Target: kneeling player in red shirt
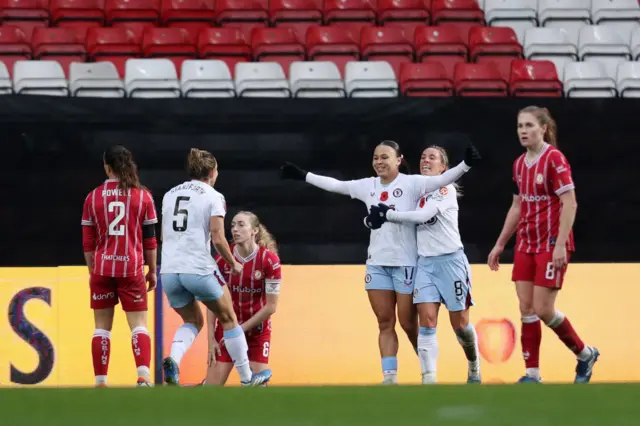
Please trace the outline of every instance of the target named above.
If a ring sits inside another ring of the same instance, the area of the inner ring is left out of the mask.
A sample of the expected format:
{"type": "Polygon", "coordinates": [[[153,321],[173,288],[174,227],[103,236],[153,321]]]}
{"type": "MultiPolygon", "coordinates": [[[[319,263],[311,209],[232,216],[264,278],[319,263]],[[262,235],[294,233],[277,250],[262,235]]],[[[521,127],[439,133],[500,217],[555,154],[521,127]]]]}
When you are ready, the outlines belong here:
{"type": "MultiPolygon", "coordinates": [[[[226,280],[231,293],[234,307],[239,322],[247,337],[249,361],[253,374],[268,369],[271,335],[271,317],[276,311],[281,280],[281,271],[276,242],[254,213],[242,211],[235,215],[230,226],[234,242],[232,248],[235,259],[244,266],[241,274],[232,275],[230,265],[217,254],[216,261],[226,280]]],[[[224,385],[233,367],[232,361],[224,345],[222,328],[216,324],[216,318],[212,312],[208,310],[209,364],[205,385],[224,385]]]]}

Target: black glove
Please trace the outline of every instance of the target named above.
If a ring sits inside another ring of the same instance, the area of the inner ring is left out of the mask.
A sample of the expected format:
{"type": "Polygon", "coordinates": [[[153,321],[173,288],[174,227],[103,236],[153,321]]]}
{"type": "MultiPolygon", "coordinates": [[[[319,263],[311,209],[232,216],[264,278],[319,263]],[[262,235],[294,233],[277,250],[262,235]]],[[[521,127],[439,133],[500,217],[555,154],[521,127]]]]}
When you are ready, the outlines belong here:
{"type": "Polygon", "coordinates": [[[465,162],[467,166],[471,167],[478,162],[481,158],[480,154],[476,147],[472,144],[470,141],[466,148],[464,162],[465,162]]]}
{"type": "Polygon", "coordinates": [[[365,225],[371,229],[378,229],[387,221],[386,214],[390,207],[382,203],[379,203],[378,206],[371,206],[370,210],[370,214],[365,218],[365,225]]]}
{"type": "Polygon", "coordinates": [[[302,181],[306,180],[307,171],[302,169],[294,164],[289,162],[285,162],[280,168],[281,172],[281,178],[284,179],[302,180],[302,181]]]}

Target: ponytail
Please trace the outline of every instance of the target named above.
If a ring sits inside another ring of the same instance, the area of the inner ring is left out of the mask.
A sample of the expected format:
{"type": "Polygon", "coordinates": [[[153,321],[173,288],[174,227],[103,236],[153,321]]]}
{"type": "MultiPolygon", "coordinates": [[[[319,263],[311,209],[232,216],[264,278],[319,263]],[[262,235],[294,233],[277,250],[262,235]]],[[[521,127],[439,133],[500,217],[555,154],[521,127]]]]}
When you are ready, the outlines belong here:
{"type": "Polygon", "coordinates": [[[402,173],[407,174],[407,175],[411,173],[410,171],[410,167],[408,163],[404,157],[402,157],[401,160],[399,167],[399,172],[402,173]]]}
{"type": "Polygon", "coordinates": [[[267,249],[277,255],[278,254],[278,250],[276,242],[274,238],[264,225],[260,224],[258,226],[258,233],[256,237],[256,241],[259,246],[267,249]]]}
{"type": "Polygon", "coordinates": [[[103,155],[103,160],[105,164],[109,166],[118,179],[120,188],[126,191],[134,188],[140,190],[141,186],[138,174],[138,169],[131,152],[124,147],[119,145],[108,148],[103,155]]]}

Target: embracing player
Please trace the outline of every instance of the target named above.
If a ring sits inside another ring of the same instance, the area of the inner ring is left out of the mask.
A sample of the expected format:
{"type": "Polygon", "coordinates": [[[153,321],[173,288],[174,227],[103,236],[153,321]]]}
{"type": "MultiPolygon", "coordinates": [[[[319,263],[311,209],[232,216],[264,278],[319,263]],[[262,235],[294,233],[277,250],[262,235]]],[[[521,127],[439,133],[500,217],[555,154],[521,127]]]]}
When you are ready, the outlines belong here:
{"type": "Polygon", "coordinates": [[[156,269],[156,247],[155,226],[157,218],[152,196],[140,183],[136,164],[131,153],[123,146],[112,146],[103,153],[104,170],[109,179],[88,194],[84,203],[82,220],[84,256],[90,272],[91,307],[94,311],[95,327],[91,347],[96,386],[106,387],[111,345],[111,333],[114,316],[114,308],[120,301],[132,333],[131,342],[138,377],[137,386],[152,386],[150,375],[151,342],[147,327],[147,292],[153,290],[157,284],[156,269]],[[145,260],[149,268],[146,278],[144,272],[145,260]]]}
{"type": "Polygon", "coordinates": [[[576,384],[590,382],[594,365],[600,355],[598,349],[585,345],[566,316],[555,309],[555,300],[562,286],[571,254],[575,249],[572,229],[576,214],[577,206],[574,184],[569,163],[557,147],[555,122],[546,108],[532,106],[523,109],[518,113],[517,130],[521,145],[527,150],[513,164],[514,191],[512,205],[508,212],[502,231],[488,258],[489,267],[494,271],[499,269],[499,258],[512,235],[517,232],[512,279],[515,283],[522,321],[521,342],[526,371],[520,382],[540,382],[539,357],[542,333],[540,319],[544,322],[578,358],[575,379],[576,384]]]}
{"type": "MultiPolygon", "coordinates": [[[[230,264],[220,255],[216,255],[216,263],[226,279],[232,296],[234,309],[238,317],[238,321],[247,336],[249,361],[253,374],[268,371],[271,340],[271,316],[276,312],[281,282],[281,269],[275,240],[255,214],[247,211],[241,211],[235,215],[231,223],[231,230],[234,243],[232,249],[235,260],[244,266],[241,274],[232,274],[230,264]]],[[[225,385],[233,365],[224,341],[223,330],[214,313],[208,310],[209,350],[209,360],[207,376],[203,384],[214,385],[225,385]]]]}

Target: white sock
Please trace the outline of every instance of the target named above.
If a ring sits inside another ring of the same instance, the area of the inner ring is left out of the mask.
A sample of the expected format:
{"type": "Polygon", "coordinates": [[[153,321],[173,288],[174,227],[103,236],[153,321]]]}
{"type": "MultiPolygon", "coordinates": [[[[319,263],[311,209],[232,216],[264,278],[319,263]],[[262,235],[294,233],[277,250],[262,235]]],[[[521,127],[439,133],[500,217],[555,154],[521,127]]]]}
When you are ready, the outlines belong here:
{"type": "Polygon", "coordinates": [[[418,350],[422,373],[423,375],[426,374],[435,375],[437,367],[438,352],[439,350],[436,335],[436,329],[434,328],[420,327],[418,339],[418,350]]]}
{"type": "Polygon", "coordinates": [[[170,356],[179,366],[184,355],[193,343],[198,334],[198,330],[196,326],[189,323],[185,323],[175,333],[171,348],[170,356]]]}
{"type": "Polygon", "coordinates": [[[478,361],[478,350],[477,337],[475,329],[472,324],[468,324],[466,328],[455,330],[456,336],[459,343],[462,347],[465,353],[465,355],[468,361],[473,362],[478,361]]]}
{"type": "Polygon", "coordinates": [[[581,352],[577,355],[578,360],[583,361],[587,361],[593,354],[591,347],[585,345],[581,352]]]}
{"type": "Polygon", "coordinates": [[[95,381],[96,385],[106,385],[107,383],[107,376],[103,375],[97,375],[99,376],[95,376],[95,381]]]}
{"type": "Polygon", "coordinates": [[[234,365],[238,372],[242,382],[247,382],[251,379],[252,375],[249,363],[248,354],[248,346],[244,332],[239,325],[235,328],[230,330],[225,330],[223,334],[225,346],[234,363],[234,365]]]}
{"type": "Polygon", "coordinates": [[[540,379],[540,369],[538,368],[526,368],[526,375],[529,377],[537,379],[540,379]]]}

